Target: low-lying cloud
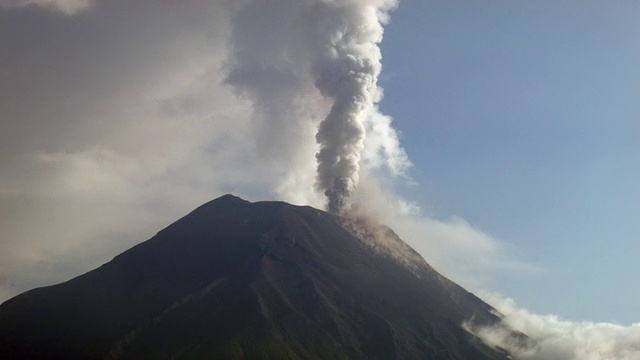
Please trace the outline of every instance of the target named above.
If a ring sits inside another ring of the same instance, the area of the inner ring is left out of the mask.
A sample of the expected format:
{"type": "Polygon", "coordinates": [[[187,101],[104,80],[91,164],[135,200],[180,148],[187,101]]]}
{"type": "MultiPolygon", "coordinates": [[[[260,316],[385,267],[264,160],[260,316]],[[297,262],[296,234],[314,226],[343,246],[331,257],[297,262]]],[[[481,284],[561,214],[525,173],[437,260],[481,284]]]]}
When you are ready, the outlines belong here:
{"type": "Polygon", "coordinates": [[[509,328],[527,334],[536,344],[532,346],[519,346],[523,343],[513,342],[510,332],[503,326],[476,327],[471,323],[466,323],[465,327],[489,345],[506,349],[518,359],[528,359],[543,360],[556,359],[579,360],[603,360],[607,359],[626,360],[635,360],[640,359],[640,322],[629,326],[607,323],[597,323],[586,321],[572,321],[564,319],[556,315],[539,315],[518,307],[513,300],[494,294],[483,294],[482,298],[496,308],[502,316],[503,323],[509,328]]]}

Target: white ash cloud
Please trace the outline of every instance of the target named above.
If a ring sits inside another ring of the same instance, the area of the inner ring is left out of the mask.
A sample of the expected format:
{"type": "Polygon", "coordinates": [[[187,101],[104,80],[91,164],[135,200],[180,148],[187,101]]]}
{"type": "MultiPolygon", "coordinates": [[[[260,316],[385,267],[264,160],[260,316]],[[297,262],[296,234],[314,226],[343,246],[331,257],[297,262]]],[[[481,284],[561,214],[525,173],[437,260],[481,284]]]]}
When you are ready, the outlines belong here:
{"type": "MultiPolygon", "coordinates": [[[[316,85],[322,63],[331,64],[330,47],[356,47],[348,37],[357,35],[372,42],[364,47],[375,53],[373,64],[378,67],[381,24],[393,1],[215,1],[193,0],[169,2],[115,0],[103,1],[0,1],[0,101],[0,226],[4,231],[0,244],[0,272],[7,280],[0,284],[2,298],[33,287],[62,281],[108,261],[115,254],[144,239],[203,202],[228,192],[253,200],[273,198],[320,207],[325,203],[324,194],[314,186],[318,177],[316,155],[321,149],[315,138],[319,125],[331,111],[335,99],[323,96],[316,85]],[[347,21],[370,22],[373,33],[350,30],[347,21]],[[344,27],[343,40],[327,44],[344,27]],[[336,16],[335,23],[319,18],[322,14],[336,16]],[[335,9],[351,8],[347,17],[335,9]]],[[[397,175],[409,164],[389,118],[379,114],[373,103],[366,104],[358,118],[366,129],[360,172],[375,168],[397,175]]]]}
{"type": "Polygon", "coordinates": [[[408,161],[397,140],[397,134],[389,125],[390,119],[379,114],[375,105],[383,95],[376,82],[381,70],[381,56],[378,44],[382,39],[384,23],[387,19],[387,12],[397,5],[395,1],[360,1],[279,0],[266,3],[262,1],[244,1],[236,5],[232,23],[232,54],[229,59],[230,71],[227,82],[252,101],[257,138],[268,143],[258,143],[258,150],[269,146],[279,152],[278,161],[288,161],[289,169],[284,177],[289,179],[301,164],[309,162],[308,153],[314,150],[317,163],[316,187],[328,197],[328,209],[333,212],[341,212],[358,184],[365,146],[369,144],[377,149],[369,151],[371,164],[380,167],[374,161],[385,163],[396,173],[400,173],[408,161]],[[317,129],[315,136],[318,145],[309,144],[309,132],[317,129]],[[376,137],[376,143],[366,142],[368,127],[376,137]]]}

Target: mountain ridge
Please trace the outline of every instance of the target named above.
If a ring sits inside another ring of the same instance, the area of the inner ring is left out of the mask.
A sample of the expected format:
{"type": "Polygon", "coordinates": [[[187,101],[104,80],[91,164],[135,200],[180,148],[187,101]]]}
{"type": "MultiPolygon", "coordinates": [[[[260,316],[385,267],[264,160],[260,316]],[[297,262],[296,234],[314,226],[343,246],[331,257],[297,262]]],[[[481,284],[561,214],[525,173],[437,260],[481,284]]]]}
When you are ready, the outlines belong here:
{"type": "Polygon", "coordinates": [[[499,319],[490,306],[438,273],[388,228],[360,223],[310,207],[268,201],[252,203],[231,195],[226,195],[202,205],[145,241],[118,255],[111,261],[85,274],[58,285],[31,290],[6,301],[0,308],[0,358],[61,358],[70,357],[121,359],[146,357],[163,358],[242,358],[253,357],[269,359],[332,358],[338,359],[445,358],[507,359],[505,351],[487,347],[461,327],[462,322],[473,318],[480,323],[498,323],[499,319]],[[409,267],[389,250],[394,247],[413,255],[409,267]],[[383,236],[393,245],[376,246],[376,236],[383,236]]]}

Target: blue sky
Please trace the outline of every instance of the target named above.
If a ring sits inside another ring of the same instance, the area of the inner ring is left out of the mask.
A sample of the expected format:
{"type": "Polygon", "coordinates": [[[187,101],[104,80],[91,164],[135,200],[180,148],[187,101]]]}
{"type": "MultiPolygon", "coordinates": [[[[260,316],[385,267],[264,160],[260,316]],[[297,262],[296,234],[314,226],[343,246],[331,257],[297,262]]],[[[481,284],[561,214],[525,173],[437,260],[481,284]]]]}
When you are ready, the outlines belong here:
{"type": "MultiPolygon", "coordinates": [[[[628,324],[640,319],[640,292],[636,279],[640,271],[640,174],[640,20],[640,3],[631,1],[406,1],[393,14],[381,46],[383,54],[382,86],[386,93],[380,109],[395,118],[394,126],[402,133],[402,143],[414,165],[411,174],[419,185],[418,198],[423,208],[437,217],[459,216],[496,238],[514,246],[514,252],[521,260],[539,265],[540,273],[498,275],[492,282],[493,289],[510,296],[530,310],[543,313],[554,313],[576,320],[611,321],[628,324]]],[[[415,188],[406,190],[415,197],[415,188]]]]}

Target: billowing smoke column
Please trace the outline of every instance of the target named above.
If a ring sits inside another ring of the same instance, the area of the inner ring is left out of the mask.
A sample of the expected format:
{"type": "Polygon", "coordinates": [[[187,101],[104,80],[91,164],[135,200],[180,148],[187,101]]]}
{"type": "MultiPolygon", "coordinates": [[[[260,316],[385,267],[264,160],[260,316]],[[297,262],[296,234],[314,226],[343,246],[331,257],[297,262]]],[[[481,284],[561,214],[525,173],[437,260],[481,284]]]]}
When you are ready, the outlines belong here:
{"type": "Polygon", "coordinates": [[[317,185],[329,199],[329,211],[336,213],[340,212],[358,183],[360,162],[365,139],[364,110],[379,99],[377,79],[381,69],[381,55],[377,44],[382,38],[382,27],[380,23],[380,4],[370,4],[360,1],[349,2],[325,2],[326,14],[322,14],[318,25],[326,31],[320,31],[322,52],[318,54],[313,70],[317,78],[315,83],[323,96],[333,99],[333,104],[327,117],[321,122],[316,138],[321,148],[316,156],[318,163],[318,174],[317,185]]]}
{"type": "MultiPolygon", "coordinates": [[[[377,44],[382,40],[383,31],[382,24],[386,19],[386,13],[397,5],[395,0],[248,0],[236,3],[232,26],[232,42],[234,46],[230,58],[232,66],[227,82],[251,99],[254,105],[254,117],[260,133],[277,133],[282,139],[268,138],[275,150],[263,148],[262,152],[275,151],[283,143],[289,144],[293,133],[302,134],[300,122],[317,126],[316,140],[318,145],[316,156],[317,165],[316,188],[327,196],[329,212],[340,213],[347,204],[359,181],[359,175],[366,135],[367,115],[376,112],[375,105],[381,98],[381,92],[376,83],[381,70],[381,53],[377,44]],[[313,103],[325,106],[321,111],[309,109],[313,103]]],[[[289,150],[281,149],[281,153],[289,150]]],[[[290,158],[296,157],[286,154],[290,158]]]]}

